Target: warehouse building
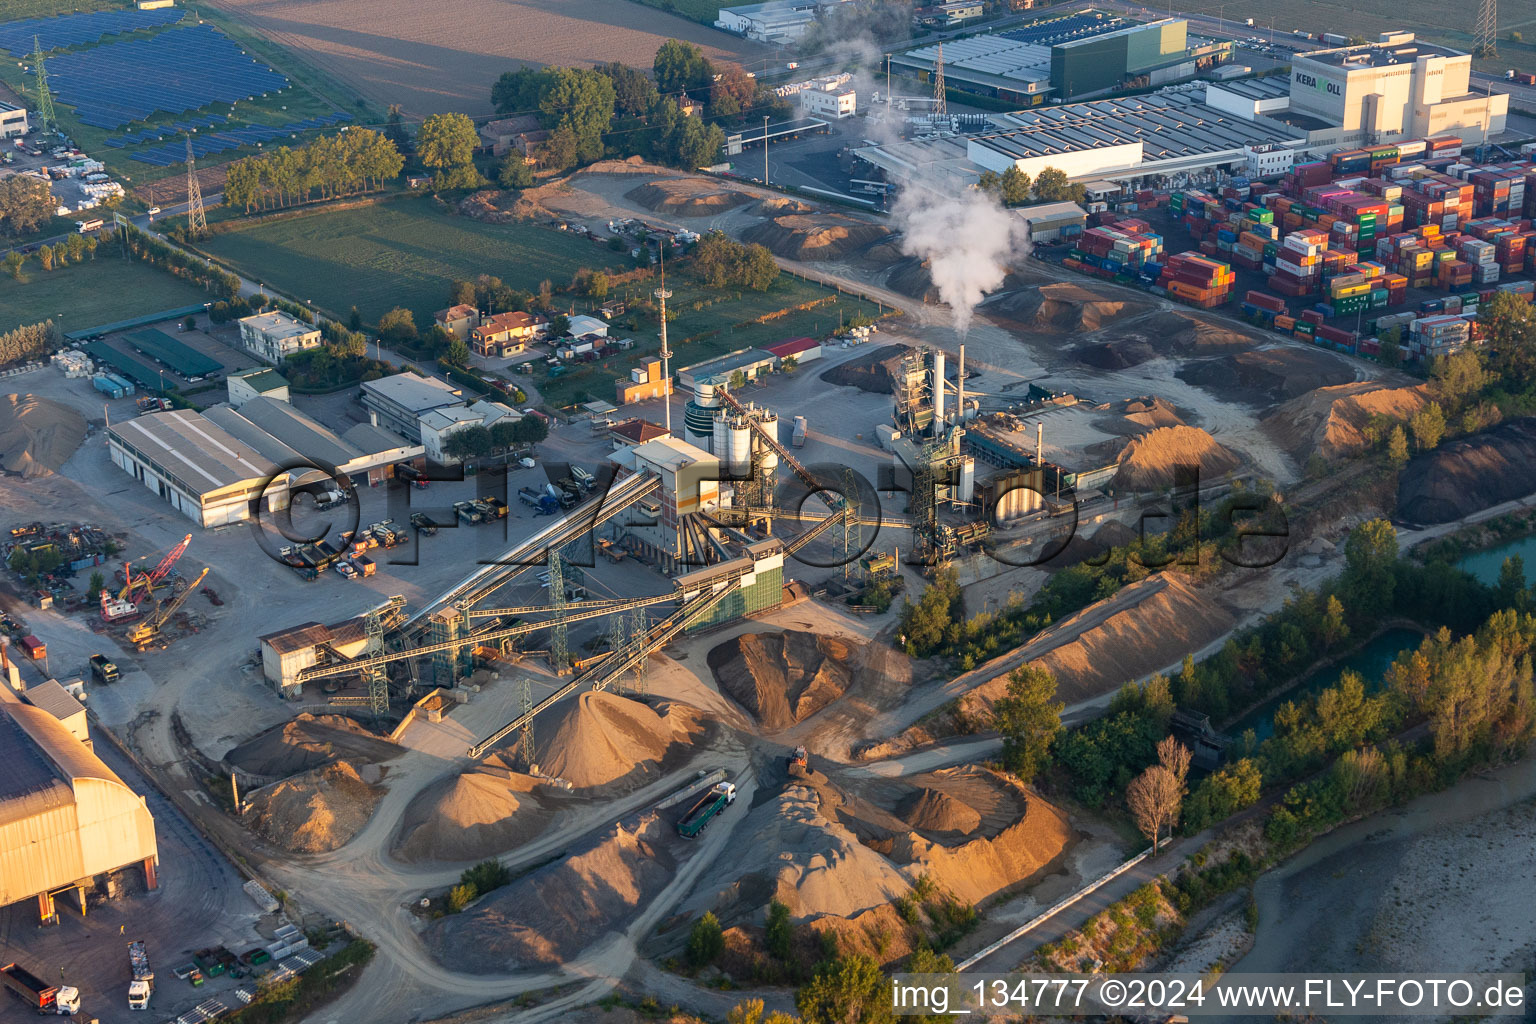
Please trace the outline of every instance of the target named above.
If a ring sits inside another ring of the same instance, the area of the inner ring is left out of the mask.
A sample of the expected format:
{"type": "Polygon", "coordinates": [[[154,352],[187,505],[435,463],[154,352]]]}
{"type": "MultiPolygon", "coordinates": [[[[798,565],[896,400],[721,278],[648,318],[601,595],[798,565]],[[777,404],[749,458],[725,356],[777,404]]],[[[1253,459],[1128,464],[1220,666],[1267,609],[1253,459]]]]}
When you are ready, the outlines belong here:
{"type": "Polygon", "coordinates": [[[728,383],[738,372],[748,381],[755,379],[759,374],[773,370],[778,362],[778,357],[763,349],[744,349],[704,362],[677,370],[677,385],[695,392],[699,383],[728,383]]]}
{"type": "Polygon", "coordinates": [[[108,428],[108,451],[112,462],[205,529],[251,519],[254,508],[270,512],[287,508],[291,481],[269,458],[192,410],[169,410],[111,424],[108,428]]]}
{"type": "Polygon", "coordinates": [[[0,102],[0,138],[8,138],[25,135],[29,129],[27,110],[23,107],[7,103],[0,102]]]}
{"type": "Polygon", "coordinates": [[[239,320],[241,344],[251,354],[270,363],[279,364],[296,353],[320,347],[321,334],[318,328],[279,311],[244,317],[239,320]]]}
{"type": "Polygon", "coordinates": [[[781,363],[788,358],[793,358],[797,365],[820,359],[823,355],[822,344],[814,338],[806,337],[797,337],[764,347],[764,351],[776,357],[781,363]]]}
{"type": "Polygon", "coordinates": [[[1014,211],[1025,224],[1026,237],[1030,242],[1049,243],[1080,234],[1085,229],[1087,213],[1081,206],[1072,202],[1056,202],[1027,207],[1014,211]]]}
{"type": "MultiPolygon", "coordinates": [[[[356,485],[376,486],[393,477],[395,465],[415,462],[418,468],[423,467],[424,446],[404,442],[401,437],[371,424],[355,424],[340,436],[287,403],[263,396],[248,401],[238,410],[225,405],[211,407],[203,413],[204,418],[281,467],[315,466],[350,480],[356,485]]],[[[307,474],[300,484],[310,481],[307,474]]]]}
{"type": "Polygon", "coordinates": [[[661,360],[657,357],[644,357],[638,366],[632,368],[628,378],[620,378],[615,381],[616,389],[615,404],[621,406],[639,401],[672,395],[673,391],[672,379],[663,375],[661,360]]]}
{"type": "MultiPolygon", "coordinates": [[[[49,679],[40,684],[27,687],[23,694],[27,703],[48,713],[63,725],[68,732],[88,750],[93,748],[88,729],[88,722],[85,707],[75,695],[56,679],[49,679]]],[[[81,681],[77,679],[71,685],[79,692],[84,693],[81,681]]]]}
{"type": "Polygon", "coordinates": [[[87,894],[104,877],[129,867],[142,867],[148,889],[155,889],[158,857],[154,822],[143,797],[135,793],[50,712],[20,702],[14,695],[0,689],[0,845],[0,906],[36,898],[43,922],[57,921],[55,898],[72,890],[84,914],[87,894]]]}
{"type": "Polygon", "coordinates": [[[426,457],[436,463],[443,465],[457,464],[460,460],[444,452],[445,441],[454,434],[471,427],[490,428],[501,422],[515,423],[523,418],[521,413],[502,403],[485,400],[480,400],[469,406],[448,406],[430,411],[420,416],[420,428],[426,457]]]}
{"type": "Polygon", "coordinates": [[[372,381],[364,381],[361,386],[363,406],[369,410],[373,422],[416,443],[421,443],[420,417],[433,410],[463,403],[462,391],[442,380],[406,372],[372,381]]]}
{"type": "Polygon", "coordinates": [[[1188,23],[1182,19],[1166,18],[1144,24],[1128,26],[1087,38],[1066,41],[1051,47],[1050,83],[1055,95],[1064,101],[1108,94],[1117,90],[1158,86],[1187,79],[1231,60],[1232,42],[1188,37],[1188,23]]]}
{"type": "Polygon", "coordinates": [[[1292,60],[1290,84],[1290,112],[1312,116],[1342,131],[1338,146],[1385,143],[1452,132],[1474,145],[1505,131],[1509,102],[1508,94],[1471,92],[1471,55],[1415,39],[1411,32],[1384,33],[1379,42],[1297,54],[1292,60]]]}
{"type": "Polygon", "coordinates": [[[351,659],[359,656],[366,648],[367,638],[363,622],[360,618],[328,625],[312,621],[259,637],[264,676],[277,692],[286,699],[297,700],[302,693],[296,677],[300,671],[336,658],[351,659]]]}
{"type": "Polygon", "coordinates": [[[771,2],[722,7],[714,24],[717,28],[761,42],[778,45],[799,42],[810,27],[825,15],[824,11],[852,1],[848,0],[771,0],[771,2]]]}

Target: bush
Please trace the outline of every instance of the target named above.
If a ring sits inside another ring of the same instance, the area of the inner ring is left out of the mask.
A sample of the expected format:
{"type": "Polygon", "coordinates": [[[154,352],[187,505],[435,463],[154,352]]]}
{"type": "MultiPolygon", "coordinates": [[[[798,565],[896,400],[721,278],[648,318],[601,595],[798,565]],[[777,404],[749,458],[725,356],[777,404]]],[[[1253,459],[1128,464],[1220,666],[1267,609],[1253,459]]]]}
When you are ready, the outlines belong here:
{"type": "Polygon", "coordinates": [[[713,962],[724,952],[725,945],[721,926],[712,912],[707,912],[694,924],[688,939],[686,955],[689,962],[694,968],[701,968],[713,962]]]}
{"type": "Polygon", "coordinates": [[[511,872],[497,860],[489,859],[479,863],[464,871],[461,876],[461,883],[472,887],[479,893],[487,893],[508,884],[511,879],[511,872]]]}
{"type": "Polygon", "coordinates": [[[450,913],[459,913],[469,905],[479,894],[473,884],[460,884],[453,886],[448,895],[448,908],[450,913]]]}

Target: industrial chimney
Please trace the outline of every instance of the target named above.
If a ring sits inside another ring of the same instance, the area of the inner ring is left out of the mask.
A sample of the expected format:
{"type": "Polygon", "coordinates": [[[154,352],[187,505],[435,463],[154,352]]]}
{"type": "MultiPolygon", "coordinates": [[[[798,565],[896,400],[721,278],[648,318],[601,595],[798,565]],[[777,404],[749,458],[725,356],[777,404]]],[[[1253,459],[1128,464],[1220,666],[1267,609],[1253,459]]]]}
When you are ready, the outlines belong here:
{"type": "Polygon", "coordinates": [[[1043,421],[1037,421],[1036,460],[1036,466],[1044,466],[1043,453],[1043,421]]]}
{"type": "Polygon", "coordinates": [[[945,378],[945,353],[940,349],[936,349],[933,356],[933,412],[934,416],[933,437],[943,437],[945,411],[944,400],[945,378]]]}

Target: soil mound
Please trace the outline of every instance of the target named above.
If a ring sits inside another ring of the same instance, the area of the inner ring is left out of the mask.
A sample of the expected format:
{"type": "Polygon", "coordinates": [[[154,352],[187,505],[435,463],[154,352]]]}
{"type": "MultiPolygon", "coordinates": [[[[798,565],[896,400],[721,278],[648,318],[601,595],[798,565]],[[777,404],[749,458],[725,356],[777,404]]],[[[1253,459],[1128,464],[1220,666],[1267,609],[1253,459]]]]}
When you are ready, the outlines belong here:
{"type": "Polygon", "coordinates": [[[759,204],[755,212],[768,217],[774,217],[785,214],[808,213],[816,209],[812,205],[802,201],[784,197],[764,198],[759,204]]]}
{"type": "Polygon", "coordinates": [[[1434,451],[1414,458],[1400,475],[1398,483],[1398,513],[1405,521],[1426,526],[1453,521],[1469,514],[1536,491],[1536,418],[1529,417],[1508,421],[1493,428],[1447,444],[1434,451]]]}
{"type": "Polygon", "coordinates": [[[929,264],[918,257],[909,257],[896,264],[892,269],[885,282],[887,288],[928,304],[937,304],[940,300],[939,292],[932,280],[929,264]]]}
{"type": "Polygon", "coordinates": [[[607,692],[588,691],[564,703],[558,712],[541,716],[535,723],[535,739],[543,773],[568,781],[576,789],[610,785],[634,774],[642,776],[656,768],[667,755],[689,743],[699,728],[698,716],[679,705],[667,705],[662,714],[646,704],[607,692]]]}
{"type": "Polygon", "coordinates": [[[899,815],[916,829],[932,832],[968,835],[981,826],[981,816],[979,812],[949,795],[924,786],[907,799],[898,810],[899,815]]]}
{"type": "Polygon", "coordinates": [[[895,344],[879,347],[862,358],[846,361],[823,372],[820,376],[820,380],[834,385],[853,386],[870,393],[889,394],[893,392],[893,373],[900,360],[910,351],[910,346],[895,344]]]}
{"type": "Polygon", "coordinates": [[[1156,396],[1144,396],[1109,405],[1108,410],[1111,415],[1096,419],[1093,425],[1107,432],[1120,435],[1134,435],[1143,434],[1160,428],[1186,426],[1185,421],[1177,408],[1166,400],[1156,396]]]}
{"type": "Polygon", "coordinates": [[[1262,339],[1226,324],[1208,320],[1195,313],[1164,309],[1135,324],[1136,331],[1145,334],[1154,346],[1163,354],[1210,355],[1251,349],[1262,343],[1262,339]]]}
{"type": "Polygon", "coordinates": [[[1145,339],[1135,336],[1130,336],[1121,339],[1084,345],[1074,351],[1075,358],[1086,365],[1097,369],[1114,370],[1128,369],[1160,357],[1158,351],[1145,339]]]}
{"type": "Polygon", "coordinates": [[[1174,483],[1175,467],[1198,464],[1201,480],[1218,478],[1237,468],[1241,460],[1229,450],[1218,444],[1210,434],[1200,428],[1181,426],[1156,427],[1129,443],[1121,453],[1113,484],[1117,490],[1134,492],[1158,490],[1174,483]]]}
{"type": "Polygon", "coordinates": [[[224,757],[227,762],[253,775],[279,778],[310,770],[343,758],[355,764],[363,764],[387,761],[401,753],[400,747],[343,715],[313,715],[305,713],[280,726],[275,727],[230,750],[224,757]]]}
{"type": "Polygon", "coordinates": [[[678,850],[684,841],[673,836],[670,824],[651,812],[630,831],[621,824],[600,835],[593,843],[492,893],[466,911],[439,919],[422,936],[437,960],[469,973],[499,973],[525,966],[564,964],[611,930],[620,928],[672,880],[678,850]]]}
{"type": "Polygon", "coordinates": [[[1284,449],[1301,461],[1313,454],[1329,459],[1348,457],[1367,448],[1365,428],[1372,416],[1381,415],[1404,422],[1426,405],[1429,399],[1426,386],[1393,388],[1367,381],[1322,388],[1283,404],[1262,421],[1262,426],[1284,449]]]}
{"type": "Polygon", "coordinates": [[[721,186],[706,180],[689,178],[652,181],[629,191],[625,197],[653,211],[684,217],[695,217],[716,215],[751,202],[753,197],[747,193],[721,186]]]}
{"type": "Polygon", "coordinates": [[[338,761],[275,784],[254,794],[244,820],[257,834],[293,852],[320,853],[335,850],[349,842],[366,824],[384,790],[365,780],[365,773],[377,781],[379,771],[376,766],[364,766],[361,772],[347,761],[338,761]]]}
{"type": "Polygon", "coordinates": [[[86,438],[86,422],[79,412],[58,402],[32,395],[8,394],[0,402],[0,466],[5,472],[28,478],[46,476],[58,471],[86,438]]]}
{"type": "Polygon", "coordinates": [[[895,839],[890,856],[904,865],[903,871],[912,879],[925,875],[964,901],[978,903],[1030,881],[1052,865],[1074,841],[1075,835],[1065,814],[1036,796],[1029,796],[1024,817],[992,838],[978,838],[956,846],[937,843],[911,832],[895,839]]]}
{"type": "Polygon", "coordinates": [[[1148,303],[1126,299],[1112,293],[1103,293],[1077,284],[1058,283],[1043,285],[1036,289],[1021,289],[1005,293],[983,307],[988,314],[1027,331],[1049,333],[1074,333],[1094,331],[1128,317],[1143,314],[1151,308],[1148,303]]]}
{"type": "Polygon", "coordinates": [[[743,634],[710,650],[707,661],[722,691],[753,715],[768,731],[779,731],[809,716],[841,696],[850,683],[853,648],[845,639],[798,631],[775,632],[743,634]]]}
{"type": "Polygon", "coordinates": [[[1247,351],[1203,361],[1179,371],[1176,376],[1188,383],[1202,387],[1221,398],[1259,404],[1288,401],[1319,388],[1336,386],[1354,382],[1355,372],[1351,366],[1336,356],[1320,349],[1289,346],[1258,351],[1247,351]]]}
{"type": "Polygon", "coordinates": [[[777,216],[747,229],[741,237],[744,241],[763,245],[776,255],[799,261],[821,261],[836,260],[884,240],[891,233],[889,228],[837,214],[805,214],[794,213],[777,216]]]}
{"type": "Polygon", "coordinates": [[[534,791],[540,786],[536,778],[513,770],[494,757],[462,774],[436,783],[417,795],[406,809],[393,852],[406,862],[434,861],[453,862],[477,861],[525,844],[546,829],[554,813],[534,791]]]}

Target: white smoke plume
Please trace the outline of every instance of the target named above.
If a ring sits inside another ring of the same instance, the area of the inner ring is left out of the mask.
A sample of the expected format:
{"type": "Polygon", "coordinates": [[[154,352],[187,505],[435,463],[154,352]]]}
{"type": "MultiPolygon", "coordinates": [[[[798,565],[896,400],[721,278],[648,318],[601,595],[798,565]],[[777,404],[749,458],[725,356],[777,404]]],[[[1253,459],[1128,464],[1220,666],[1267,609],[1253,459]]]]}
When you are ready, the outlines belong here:
{"type": "MultiPolygon", "coordinates": [[[[967,333],[976,307],[988,292],[1002,285],[1009,267],[1028,252],[1021,218],[1003,208],[991,194],[972,188],[955,197],[919,180],[906,182],[891,213],[901,233],[902,251],[928,262],[931,279],[941,298],[951,309],[954,330],[963,337],[967,333]]],[[[953,190],[953,182],[942,187],[953,190]]]]}

